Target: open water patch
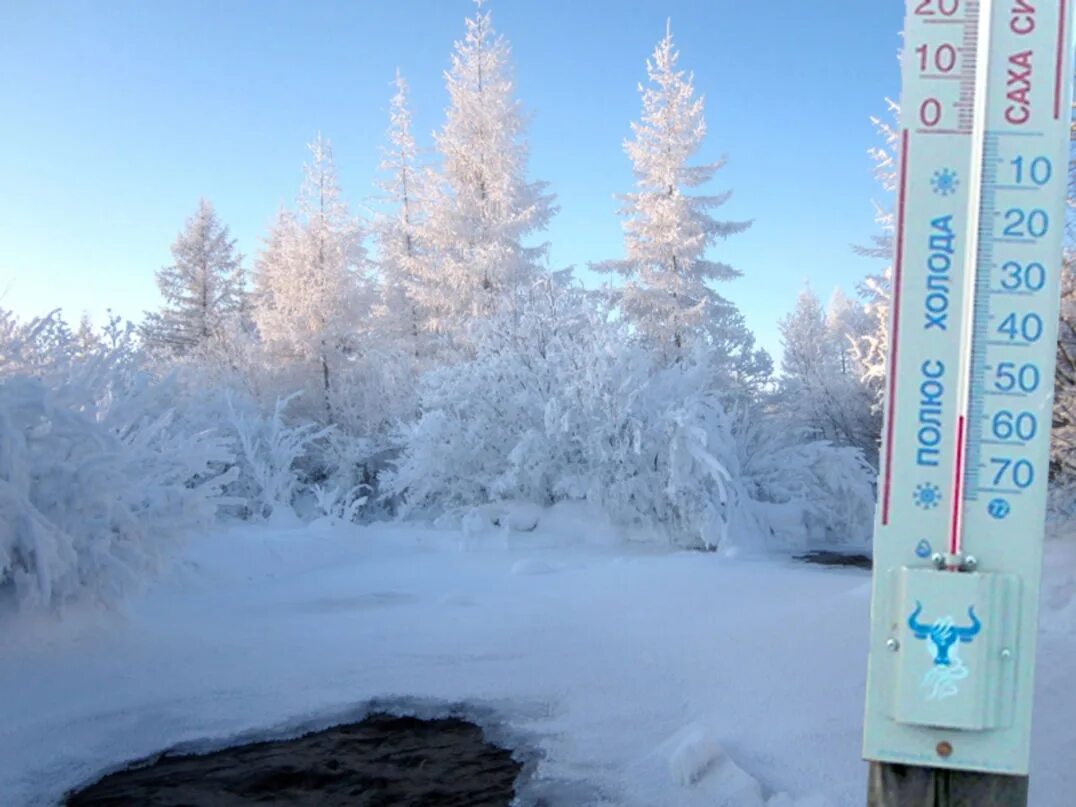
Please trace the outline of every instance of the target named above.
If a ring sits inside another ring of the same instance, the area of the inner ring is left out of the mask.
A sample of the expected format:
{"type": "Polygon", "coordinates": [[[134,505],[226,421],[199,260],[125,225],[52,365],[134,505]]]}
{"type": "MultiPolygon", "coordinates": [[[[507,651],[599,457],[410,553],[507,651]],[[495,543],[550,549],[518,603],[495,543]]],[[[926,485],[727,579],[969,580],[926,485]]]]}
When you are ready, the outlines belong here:
{"type": "Polygon", "coordinates": [[[817,550],[796,556],[796,559],[809,563],[826,566],[849,567],[870,570],[873,564],[871,556],[857,552],[843,552],[827,550],[817,550]]]}
{"type": "Polygon", "coordinates": [[[166,753],[138,762],[66,797],[64,804],[74,807],[100,807],[136,804],[173,807],[181,805],[327,805],[427,807],[500,807],[511,804],[516,795],[516,784],[524,765],[508,750],[488,741],[480,726],[458,717],[423,719],[377,712],[360,721],[314,731],[289,739],[253,742],[202,754],[166,753]]]}

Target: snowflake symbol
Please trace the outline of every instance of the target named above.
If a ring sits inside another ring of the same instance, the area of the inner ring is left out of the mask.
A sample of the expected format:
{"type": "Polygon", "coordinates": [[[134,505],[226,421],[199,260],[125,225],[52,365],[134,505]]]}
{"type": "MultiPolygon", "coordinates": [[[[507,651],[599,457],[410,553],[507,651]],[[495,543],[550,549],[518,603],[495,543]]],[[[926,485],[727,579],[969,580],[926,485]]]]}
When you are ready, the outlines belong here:
{"type": "Polygon", "coordinates": [[[940,488],[936,485],[929,483],[924,483],[916,486],[914,493],[914,498],[916,505],[922,509],[927,510],[935,508],[941,502],[942,496],[940,488]]]}
{"type": "Polygon", "coordinates": [[[948,168],[944,168],[934,172],[930,182],[934,193],[943,196],[948,196],[955,193],[960,184],[958,176],[956,172],[948,168]]]}

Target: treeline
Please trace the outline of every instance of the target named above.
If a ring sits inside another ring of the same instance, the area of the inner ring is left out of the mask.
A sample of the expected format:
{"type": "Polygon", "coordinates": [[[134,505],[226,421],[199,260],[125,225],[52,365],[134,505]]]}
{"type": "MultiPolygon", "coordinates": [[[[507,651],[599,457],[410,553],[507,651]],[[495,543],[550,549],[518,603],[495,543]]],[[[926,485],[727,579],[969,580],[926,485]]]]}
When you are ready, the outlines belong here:
{"type": "MultiPolygon", "coordinates": [[[[623,194],[624,258],[591,264],[612,281],[599,290],[585,290],[568,271],[551,268],[542,235],[557,208],[548,187],[527,177],[526,118],[516,97],[507,44],[480,8],[455,46],[446,78],[450,104],[427,162],[412,130],[406,81],[398,75],[381,166],[384,213],[363,221],[344,202],[328,140],[318,135],[294,206],[280,211],[253,261],[247,262],[209,201],[202,201],[172,245],[173,263],[157,273],[163,305],[135,325],[113,318],[104,330],[69,326],[58,313],[25,323],[0,310],[0,591],[10,588],[24,605],[56,606],[78,598],[114,599],[146,576],[183,534],[222,517],[274,522],[321,518],[343,523],[386,518],[460,518],[495,502],[586,500],[634,535],[709,550],[863,542],[869,538],[887,333],[886,273],[867,278],[856,301],[837,293],[825,306],[809,288],[781,323],[784,354],[779,372],[719,285],[740,273],[711,253],[751,225],[719,216],[729,193],[706,190],[722,166],[693,161],[706,134],[704,106],[667,30],[646,64],[641,114],[624,145],[637,182],[623,194]]],[[[875,151],[883,188],[891,194],[892,156],[884,145],[875,151]]],[[[885,258],[891,224],[881,202],[881,235],[868,253],[885,258]]]]}

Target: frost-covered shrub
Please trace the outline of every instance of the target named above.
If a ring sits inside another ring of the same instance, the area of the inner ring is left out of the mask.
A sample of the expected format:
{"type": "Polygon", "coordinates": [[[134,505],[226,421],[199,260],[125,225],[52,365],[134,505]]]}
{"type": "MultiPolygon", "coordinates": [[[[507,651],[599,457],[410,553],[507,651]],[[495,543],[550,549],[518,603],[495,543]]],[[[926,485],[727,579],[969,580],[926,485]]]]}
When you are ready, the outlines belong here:
{"type": "Polygon", "coordinates": [[[381,468],[394,450],[393,436],[399,417],[408,417],[416,402],[413,359],[404,352],[370,345],[333,358],[329,407],[323,390],[307,366],[281,360],[268,354],[255,335],[233,324],[227,339],[212,339],[198,349],[177,357],[154,356],[153,370],[174,380],[178,418],[190,433],[215,427],[233,443],[237,459],[238,476],[226,491],[231,503],[224,514],[247,518],[267,518],[279,503],[294,504],[306,516],[306,505],[316,505],[315,485],[324,493],[339,489],[341,498],[338,517],[376,514],[376,510],[356,504],[367,497],[381,468]]]}
{"type": "Polygon", "coordinates": [[[272,414],[268,415],[249,407],[244,411],[239,409],[229,399],[231,433],[234,437],[239,451],[239,477],[235,491],[247,502],[251,514],[258,519],[270,517],[278,506],[290,504],[299,482],[297,463],[313,442],[325,437],[331,430],[309,423],[290,424],[285,421],[285,409],[300,393],[295,393],[276,401],[272,414]]]}
{"type": "Polygon", "coordinates": [[[605,379],[578,393],[587,404],[589,424],[562,434],[583,447],[579,474],[572,475],[572,485],[586,485],[586,498],[599,503],[614,520],[652,528],[674,542],[714,549],[726,539],[735,511],[744,505],[732,441],[732,424],[714,381],[713,369],[701,354],[663,368],[650,353],[630,349],[624,356],[606,366],[605,379]]]}
{"type": "Polygon", "coordinates": [[[656,532],[677,543],[714,549],[727,540],[731,531],[769,534],[786,541],[846,539],[869,524],[872,500],[869,470],[858,451],[806,441],[753,408],[744,409],[741,392],[714,351],[698,348],[672,363],[634,342],[626,326],[585,293],[548,283],[537,286],[521,307],[486,324],[476,337],[474,358],[427,374],[420,387],[423,415],[401,435],[404,450],[393,472],[384,476],[383,490],[404,498],[403,512],[431,513],[507,499],[547,504],[564,499],[586,499],[600,505],[613,520],[656,532]],[[784,468],[784,480],[769,477],[770,468],[784,468]]]}
{"type": "Polygon", "coordinates": [[[874,511],[875,494],[874,485],[875,472],[859,449],[810,439],[775,422],[744,417],[737,418],[736,441],[742,484],[752,504],[749,519],[766,533],[788,541],[814,543],[863,544],[869,541],[874,511]]]}
{"type": "MultiPolygon", "coordinates": [[[[273,361],[266,353],[254,350],[247,360],[255,365],[244,369],[239,377],[225,375],[211,381],[211,385],[228,387],[237,413],[242,419],[255,419],[267,428],[279,399],[290,399],[280,424],[289,428],[308,424],[317,432],[327,429],[319,438],[307,440],[292,464],[296,483],[293,494],[305,499],[313,494],[313,485],[350,491],[361,484],[367,492],[375,486],[378,474],[398,451],[399,422],[414,420],[417,409],[417,372],[413,354],[374,342],[355,346],[347,353],[330,356],[330,389],[327,397],[318,377],[303,362],[273,361]]],[[[238,495],[257,495],[257,486],[245,485],[238,495]]],[[[223,420],[230,424],[234,417],[224,406],[223,420]]],[[[365,518],[377,514],[377,508],[364,508],[365,518]]]]}
{"type": "Polygon", "coordinates": [[[4,343],[0,368],[0,589],[12,587],[23,606],[58,606],[78,599],[112,602],[155,569],[185,532],[205,524],[212,518],[232,458],[223,439],[206,433],[191,434],[177,428],[169,386],[136,369],[129,332],[117,331],[112,345],[102,344],[82,357],[65,351],[62,341],[43,351],[40,334],[61,332],[54,323],[39,320],[31,329],[37,336],[17,343],[12,338],[4,343]]]}
{"type": "Polygon", "coordinates": [[[338,486],[330,488],[320,485],[314,485],[311,490],[318,511],[324,517],[341,520],[345,522],[353,522],[357,520],[361,509],[367,502],[368,498],[364,493],[369,487],[360,483],[347,491],[338,486]]]}
{"type": "Polygon", "coordinates": [[[584,303],[578,291],[559,289],[553,281],[536,286],[527,305],[503,312],[497,318],[482,323],[471,336],[474,346],[474,357],[428,371],[418,384],[422,416],[403,427],[397,439],[404,448],[394,470],[381,476],[383,494],[404,497],[402,512],[429,511],[470,505],[510,496],[548,504],[555,496],[553,474],[560,472],[545,429],[546,407],[554,397],[554,387],[575,371],[585,369],[578,361],[595,343],[599,310],[584,303]]]}

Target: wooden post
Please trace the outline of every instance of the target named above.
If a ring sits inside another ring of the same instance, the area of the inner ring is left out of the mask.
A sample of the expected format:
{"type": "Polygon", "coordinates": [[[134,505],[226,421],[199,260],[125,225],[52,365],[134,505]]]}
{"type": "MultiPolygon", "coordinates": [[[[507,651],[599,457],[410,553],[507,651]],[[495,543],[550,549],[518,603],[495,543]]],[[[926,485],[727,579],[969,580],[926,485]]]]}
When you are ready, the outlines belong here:
{"type": "Polygon", "coordinates": [[[969,771],[912,766],[871,761],[868,790],[868,807],[1027,807],[1029,778],[1025,776],[1000,775],[969,771]]]}

